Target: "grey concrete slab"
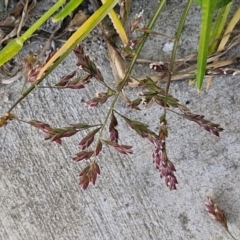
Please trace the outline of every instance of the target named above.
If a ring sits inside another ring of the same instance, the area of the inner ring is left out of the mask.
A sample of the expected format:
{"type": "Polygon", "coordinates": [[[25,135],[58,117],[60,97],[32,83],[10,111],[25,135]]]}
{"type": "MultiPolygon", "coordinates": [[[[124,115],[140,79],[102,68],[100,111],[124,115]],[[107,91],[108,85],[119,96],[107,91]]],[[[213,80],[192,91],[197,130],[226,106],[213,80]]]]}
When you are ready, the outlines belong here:
{"type": "MultiPolygon", "coordinates": [[[[86,191],[82,191],[78,184],[79,171],[87,164],[74,163],[70,158],[79,150],[78,145],[83,133],[64,140],[62,146],[44,141],[43,134],[30,126],[13,121],[7,127],[0,129],[0,147],[1,151],[0,166],[0,239],[8,240],[31,239],[121,239],[174,239],[197,239],[226,240],[231,238],[219,224],[210,219],[205,210],[204,203],[207,194],[211,195],[218,205],[226,212],[230,231],[236,238],[240,239],[240,203],[239,199],[240,177],[240,130],[239,126],[240,112],[239,75],[232,77],[217,77],[209,90],[198,93],[193,85],[189,86],[187,81],[174,82],[169,91],[183,103],[189,102],[188,106],[193,112],[205,115],[207,119],[220,124],[225,129],[220,138],[211,135],[195,124],[187,121],[172,113],[168,113],[169,135],[167,142],[167,151],[177,170],[176,176],[179,182],[177,191],[169,191],[152,163],[151,154],[152,146],[146,141],[137,136],[121,122],[119,128],[121,143],[134,146],[134,154],[127,156],[120,155],[111,149],[105,148],[98,161],[102,170],[95,187],[91,186],[86,191]]],[[[102,88],[93,81],[86,90],[75,90],[35,89],[13,112],[25,120],[37,119],[55,126],[63,126],[78,122],[99,123],[106,115],[110,102],[98,108],[85,108],[82,104],[102,88]]],[[[182,57],[196,50],[197,46],[200,11],[199,6],[193,6],[184,31],[178,55],[182,57]]],[[[185,1],[174,0],[168,3],[154,30],[172,35],[179,20],[180,10],[184,8],[185,1]]],[[[117,109],[128,117],[149,124],[153,130],[158,129],[158,119],[163,110],[157,106],[137,112],[126,109],[124,101],[120,100],[117,104],[117,109]]],[[[105,48],[95,41],[90,44],[84,44],[92,58],[96,61],[104,76],[105,81],[111,84],[114,80],[107,60],[105,48]]],[[[141,56],[148,59],[161,60],[169,60],[169,53],[163,53],[163,47],[169,41],[159,36],[150,38],[146,44],[141,56]]],[[[0,109],[3,114],[17,98],[23,83],[19,81],[9,85],[0,85],[0,109]]],[[[147,23],[158,1],[133,1],[131,17],[144,8],[144,22],[147,23]]],[[[47,82],[55,82],[64,74],[74,68],[75,57],[71,54],[49,77],[47,82]]],[[[141,76],[147,69],[140,64],[135,67],[134,73],[141,76]]],[[[136,94],[142,89],[129,89],[129,94],[136,94]]],[[[234,54],[238,55],[239,47],[234,54]]],[[[35,48],[34,42],[30,47],[35,48]]]]}

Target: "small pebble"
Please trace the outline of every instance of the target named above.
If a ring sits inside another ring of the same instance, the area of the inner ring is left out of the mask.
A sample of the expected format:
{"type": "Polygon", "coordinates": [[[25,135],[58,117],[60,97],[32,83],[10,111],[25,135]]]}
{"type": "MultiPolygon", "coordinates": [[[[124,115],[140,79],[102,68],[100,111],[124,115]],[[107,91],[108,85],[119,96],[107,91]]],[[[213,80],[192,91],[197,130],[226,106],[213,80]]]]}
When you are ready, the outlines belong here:
{"type": "Polygon", "coordinates": [[[172,51],[174,43],[173,45],[172,41],[171,43],[166,43],[163,48],[164,53],[165,52],[169,52],[172,51]]]}

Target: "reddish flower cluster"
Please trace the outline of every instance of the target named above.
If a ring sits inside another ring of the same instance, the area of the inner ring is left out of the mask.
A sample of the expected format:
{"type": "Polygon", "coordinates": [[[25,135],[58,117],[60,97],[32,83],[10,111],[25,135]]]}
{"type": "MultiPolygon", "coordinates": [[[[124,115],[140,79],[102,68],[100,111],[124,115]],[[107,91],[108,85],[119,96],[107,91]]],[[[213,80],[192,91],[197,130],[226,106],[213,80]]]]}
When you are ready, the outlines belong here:
{"type": "Polygon", "coordinates": [[[102,127],[95,129],[87,134],[80,142],[79,145],[81,147],[81,151],[74,156],[73,159],[74,161],[78,161],[87,160],[89,159],[93,156],[94,152],[96,157],[100,152],[102,149],[102,143],[99,141],[96,147],[96,150],[94,151],[86,151],[85,149],[87,148],[93,143],[95,135],[101,128],[102,127]]]}
{"type": "Polygon", "coordinates": [[[231,233],[228,228],[227,223],[227,218],[223,210],[219,208],[215,203],[214,205],[213,199],[212,201],[211,197],[207,196],[205,203],[206,210],[213,220],[218,221],[225,229],[231,237],[232,239],[236,240],[236,239],[231,233]]]}
{"type": "Polygon", "coordinates": [[[23,59],[23,66],[26,71],[26,82],[30,82],[33,83],[37,81],[38,80],[37,78],[40,72],[43,67],[56,52],[58,50],[54,50],[56,51],[49,52],[45,60],[41,63],[40,61],[36,61],[36,59],[33,53],[30,53],[29,56],[23,59]]]}
{"type": "Polygon", "coordinates": [[[138,25],[141,20],[143,16],[143,11],[144,13],[143,9],[139,14],[136,14],[136,15],[132,21],[131,20],[130,28],[130,32],[133,33],[138,27],[138,25]]]}
{"type": "Polygon", "coordinates": [[[95,107],[99,105],[100,104],[104,104],[107,100],[107,99],[113,95],[113,93],[106,92],[104,93],[97,93],[97,97],[95,97],[84,103],[86,107],[87,106],[90,107],[95,107]]]}
{"type": "Polygon", "coordinates": [[[140,108],[138,106],[142,103],[142,99],[140,98],[138,98],[134,100],[130,102],[128,102],[130,103],[126,106],[131,109],[140,110],[140,108]]]}
{"type": "Polygon", "coordinates": [[[45,64],[39,64],[35,66],[30,69],[27,73],[26,78],[26,82],[28,82],[33,83],[37,81],[37,77],[44,65],[45,64]]]}
{"type": "Polygon", "coordinates": [[[97,125],[79,124],[75,124],[68,127],[58,128],[52,128],[50,125],[40,121],[36,120],[32,120],[27,123],[41,130],[45,133],[47,133],[46,137],[45,135],[45,140],[48,140],[53,141],[59,144],[61,144],[61,138],[68,137],[69,137],[84,129],[90,128],[95,126],[97,125]]]}
{"type": "MultiPolygon", "coordinates": [[[[97,142],[95,150],[84,150],[87,148],[93,143],[95,135],[101,128],[102,127],[99,127],[90,132],[81,140],[79,144],[81,148],[81,151],[76,154],[73,158],[73,160],[77,162],[80,161],[85,160],[89,160],[93,155],[94,157],[98,156],[102,149],[102,144],[100,140],[97,142]]],[[[80,174],[80,180],[79,184],[81,185],[84,190],[88,187],[89,183],[93,183],[95,186],[96,179],[98,174],[100,174],[100,170],[98,164],[94,162],[93,164],[88,165],[85,169],[84,168],[80,174]]]]}
{"type": "Polygon", "coordinates": [[[82,150],[86,149],[87,148],[91,145],[94,140],[94,138],[95,134],[102,128],[98,128],[94,130],[89,133],[81,140],[79,144],[82,150]]]}
{"type": "Polygon", "coordinates": [[[189,113],[185,113],[183,116],[189,120],[192,121],[196,122],[199,126],[203,128],[207,131],[219,137],[220,132],[224,130],[225,129],[221,128],[219,124],[212,123],[211,121],[204,119],[204,116],[202,115],[195,114],[189,113]]]}
{"type": "Polygon", "coordinates": [[[45,140],[49,140],[56,143],[60,144],[62,143],[61,138],[65,137],[69,137],[77,133],[79,131],[73,127],[59,128],[53,128],[49,125],[45,123],[35,120],[31,121],[28,122],[28,123],[33,126],[41,130],[47,134],[45,138],[45,140]]]}
{"type": "Polygon", "coordinates": [[[54,86],[64,88],[77,89],[81,89],[86,87],[84,85],[90,82],[90,79],[93,77],[89,75],[82,77],[78,77],[73,80],[71,79],[76,75],[76,71],[73,71],[73,72],[67,75],[62,77],[59,82],[54,86]]]}
{"type": "Polygon", "coordinates": [[[125,145],[121,145],[115,142],[110,141],[106,140],[103,140],[105,143],[115,148],[119,153],[127,155],[127,154],[131,154],[133,153],[132,150],[132,146],[125,145]]]}
{"type": "Polygon", "coordinates": [[[80,152],[76,154],[73,158],[73,161],[79,162],[77,161],[87,160],[91,158],[94,153],[94,151],[80,151],[80,152]]]}
{"type": "Polygon", "coordinates": [[[87,55],[86,56],[83,49],[79,44],[74,50],[74,52],[78,60],[77,64],[76,65],[80,67],[86,72],[90,74],[91,76],[95,78],[101,82],[105,82],[104,81],[103,77],[100,71],[96,66],[94,62],[93,63],[87,55]]]}
{"type": "Polygon", "coordinates": [[[220,131],[221,133],[224,129],[219,126],[221,125],[213,123],[205,118],[203,115],[194,114],[186,107],[184,105],[178,104],[177,107],[183,114],[180,115],[184,117],[187,119],[196,123],[201,127],[205,129],[207,131],[219,137],[220,131]]]}
{"type": "Polygon", "coordinates": [[[100,175],[100,169],[97,163],[94,162],[94,163],[88,166],[84,169],[82,171],[79,176],[80,176],[80,180],[79,184],[83,186],[81,187],[85,190],[88,187],[89,183],[92,183],[94,186],[96,181],[97,175],[100,175]]]}
{"type": "Polygon", "coordinates": [[[168,158],[166,152],[165,144],[165,140],[158,139],[154,139],[154,147],[152,155],[153,161],[160,173],[160,177],[163,178],[164,176],[166,185],[168,186],[170,190],[175,189],[176,189],[176,184],[178,184],[178,182],[174,174],[175,171],[176,173],[176,170],[173,164],[168,158]]]}
{"type": "Polygon", "coordinates": [[[113,142],[118,143],[119,136],[118,129],[117,131],[116,127],[118,124],[117,120],[113,112],[112,111],[111,117],[111,121],[109,127],[110,136],[110,140],[113,142]]]}
{"type": "Polygon", "coordinates": [[[160,178],[164,177],[165,179],[166,184],[169,188],[170,190],[175,189],[176,189],[176,185],[178,182],[174,174],[176,170],[172,162],[168,159],[166,151],[165,142],[168,133],[167,132],[166,121],[164,117],[165,116],[161,117],[160,123],[161,125],[160,131],[158,136],[147,127],[149,126],[138,121],[134,121],[127,118],[118,113],[135,132],[143,138],[147,138],[154,146],[153,153],[152,152],[153,161],[155,164],[160,173],[160,178]]]}
{"type": "MultiPolygon", "coordinates": [[[[164,89],[159,86],[149,77],[141,81],[140,85],[147,89],[145,92],[140,93],[138,97],[132,101],[126,97],[129,109],[140,110],[139,105],[156,103],[164,108],[164,114],[160,120],[160,130],[158,135],[149,129],[148,125],[141,122],[132,120],[120,114],[116,110],[112,109],[109,127],[110,140],[101,139],[102,131],[94,149],[90,149],[94,141],[95,135],[106,124],[100,125],[77,124],[62,128],[53,128],[48,124],[38,121],[30,121],[29,124],[43,131],[46,135],[45,140],[49,140],[61,144],[62,138],[71,136],[77,133],[78,131],[92,127],[98,127],[86,135],[79,143],[81,149],[72,159],[77,162],[94,158],[94,159],[80,174],[80,184],[85,190],[90,183],[95,184],[97,177],[100,173],[99,165],[95,162],[96,158],[102,150],[102,144],[103,142],[110,146],[115,148],[120,154],[132,154],[132,146],[119,144],[119,133],[117,129],[118,122],[114,114],[116,113],[123,118],[130,128],[134,130],[141,137],[149,140],[154,146],[152,154],[153,161],[160,174],[160,178],[165,178],[165,182],[170,190],[175,189],[178,182],[175,174],[176,170],[173,164],[168,158],[166,150],[166,139],[168,136],[166,117],[166,110],[172,108],[178,111],[180,115],[191,121],[195,122],[206,130],[218,136],[223,129],[218,125],[207,120],[201,115],[194,114],[185,106],[180,104],[179,101],[170,94],[164,89]]],[[[74,51],[78,61],[76,65],[85,71],[87,75],[83,77],[77,77],[73,79],[78,71],[75,71],[61,78],[55,87],[63,88],[80,89],[85,87],[85,84],[89,83],[91,78],[95,78],[106,87],[108,91],[99,93],[93,98],[86,102],[85,105],[90,107],[97,106],[104,103],[119,90],[120,91],[124,88],[123,83],[127,84],[123,80],[118,83],[116,91],[107,86],[103,79],[101,72],[84,52],[82,47],[78,46],[74,51]]],[[[24,63],[27,70],[27,82],[35,82],[39,73],[44,65],[44,63],[34,62],[34,57],[29,57],[24,63]]],[[[225,216],[222,210],[215,205],[209,197],[206,204],[206,208],[210,215],[216,220],[220,222],[227,228],[225,216]]],[[[150,64],[150,68],[159,72],[169,72],[168,68],[163,62],[150,64]]],[[[142,17],[142,13],[137,16],[131,25],[131,31],[137,30],[139,21],[142,17]]],[[[0,119],[0,126],[6,125],[8,120],[10,120],[15,116],[11,115],[6,115],[0,119]]],[[[138,44],[142,39],[138,39],[132,44],[138,44]]],[[[51,57],[54,53],[50,53],[45,62],[51,57]]],[[[127,46],[130,50],[131,46],[127,46]]],[[[146,28],[144,31],[148,31],[146,28]]]]}
{"type": "Polygon", "coordinates": [[[210,198],[212,197],[207,196],[207,198],[205,202],[205,204],[206,210],[211,217],[216,221],[220,222],[224,227],[224,228],[228,229],[227,224],[227,219],[223,211],[224,210],[222,210],[215,204],[214,203],[212,199],[210,198]]]}
{"type": "Polygon", "coordinates": [[[161,116],[160,123],[161,127],[160,128],[159,135],[154,137],[149,138],[149,139],[154,145],[153,154],[152,152],[153,161],[160,173],[160,178],[164,177],[166,185],[168,186],[170,190],[175,189],[176,189],[176,184],[178,184],[178,182],[174,174],[175,171],[176,173],[176,170],[173,164],[168,158],[166,151],[166,147],[165,142],[168,135],[167,127],[167,123],[165,119],[165,116],[161,116]]]}

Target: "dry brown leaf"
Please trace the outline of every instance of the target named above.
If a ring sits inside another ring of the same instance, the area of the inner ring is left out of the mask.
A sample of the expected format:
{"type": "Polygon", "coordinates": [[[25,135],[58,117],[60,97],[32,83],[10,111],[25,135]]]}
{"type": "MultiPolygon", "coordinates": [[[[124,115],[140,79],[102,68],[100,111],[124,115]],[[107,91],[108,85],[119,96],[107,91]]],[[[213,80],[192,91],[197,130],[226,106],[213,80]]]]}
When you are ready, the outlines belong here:
{"type": "Polygon", "coordinates": [[[107,43],[108,55],[112,70],[115,80],[116,84],[117,83],[122,80],[125,76],[126,70],[126,68],[124,64],[123,59],[120,54],[116,49],[110,42],[111,41],[107,41],[107,43]]]}
{"type": "Polygon", "coordinates": [[[83,11],[79,11],[81,12],[76,13],[70,23],[67,29],[69,31],[76,31],[76,29],[78,29],[90,16],[87,12],[83,11]]]}

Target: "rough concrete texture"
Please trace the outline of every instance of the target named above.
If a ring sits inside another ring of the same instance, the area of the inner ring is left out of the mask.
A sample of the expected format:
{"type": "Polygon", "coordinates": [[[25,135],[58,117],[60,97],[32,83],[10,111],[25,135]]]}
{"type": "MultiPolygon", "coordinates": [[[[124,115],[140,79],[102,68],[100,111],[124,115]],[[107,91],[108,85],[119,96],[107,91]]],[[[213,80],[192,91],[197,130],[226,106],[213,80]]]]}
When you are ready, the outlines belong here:
{"type": "MultiPolygon", "coordinates": [[[[79,151],[78,144],[83,134],[64,140],[62,146],[44,141],[41,132],[27,125],[14,121],[0,131],[0,147],[1,151],[0,166],[0,238],[4,240],[37,239],[92,239],[159,239],[163,240],[192,239],[226,240],[231,238],[219,223],[213,221],[205,212],[204,201],[208,193],[226,213],[230,231],[238,240],[240,236],[240,203],[239,199],[240,179],[240,131],[239,127],[240,111],[239,76],[215,78],[209,91],[196,92],[195,86],[188,86],[188,81],[173,82],[170,92],[183,103],[189,102],[188,107],[195,113],[203,114],[208,119],[220,124],[225,129],[220,138],[210,134],[194,123],[185,120],[174,114],[168,113],[169,134],[167,145],[168,153],[177,170],[176,174],[179,182],[177,191],[169,191],[152,162],[150,144],[134,134],[121,122],[119,128],[121,143],[134,146],[134,155],[123,156],[105,147],[98,162],[101,168],[101,173],[95,187],[91,186],[86,191],[82,191],[78,184],[78,174],[87,164],[76,164],[70,158],[79,151]]],[[[71,123],[86,122],[91,124],[98,123],[104,119],[110,102],[101,107],[88,109],[82,104],[102,88],[96,83],[91,83],[86,90],[77,90],[35,89],[13,112],[25,120],[37,119],[55,126],[65,126],[71,123]]],[[[178,55],[183,57],[197,49],[200,9],[193,5],[185,27],[178,55]]],[[[173,34],[185,1],[173,0],[168,3],[154,29],[169,35],[173,34]]],[[[146,122],[154,130],[158,129],[158,119],[162,112],[161,108],[156,106],[136,112],[125,108],[125,103],[120,100],[117,104],[118,111],[133,119],[146,122]]],[[[144,49],[141,57],[157,60],[169,60],[169,54],[161,51],[168,39],[158,36],[151,36],[144,49]]],[[[110,84],[113,79],[104,47],[99,47],[98,43],[94,42],[88,47],[91,57],[96,60],[102,71],[106,82],[110,84]]],[[[5,112],[17,98],[23,83],[19,81],[9,85],[0,85],[1,113],[5,112]]],[[[131,17],[144,8],[144,22],[147,23],[158,1],[133,1],[131,17]]],[[[55,82],[64,74],[74,67],[75,59],[72,54],[46,81],[55,82]]],[[[138,65],[133,72],[140,75],[145,71],[143,65],[138,65]]],[[[129,89],[131,96],[142,90],[138,89],[129,89]]],[[[233,54],[238,55],[239,47],[233,54]]]]}

